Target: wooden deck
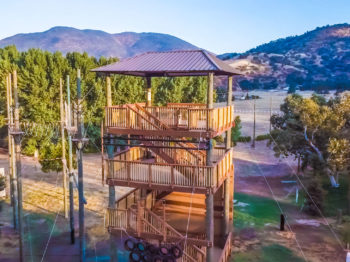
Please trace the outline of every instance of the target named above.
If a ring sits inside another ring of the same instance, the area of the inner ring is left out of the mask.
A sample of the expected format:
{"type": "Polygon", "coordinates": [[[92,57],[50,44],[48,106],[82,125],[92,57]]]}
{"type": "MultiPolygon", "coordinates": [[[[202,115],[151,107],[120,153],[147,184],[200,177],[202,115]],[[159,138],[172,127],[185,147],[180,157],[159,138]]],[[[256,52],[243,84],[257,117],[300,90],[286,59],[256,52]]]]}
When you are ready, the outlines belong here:
{"type": "Polygon", "coordinates": [[[233,170],[233,149],[228,150],[221,155],[217,154],[213,157],[215,161],[212,166],[200,165],[190,165],[185,162],[172,164],[151,162],[142,158],[142,153],[136,153],[138,148],[133,148],[133,153],[126,153],[120,154],[112,160],[105,159],[105,165],[112,165],[112,173],[107,174],[107,182],[109,185],[133,187],[169,191],[190,192],[201,193],[205,194],[209,192],[215,193],[226,178],[232,174],[233,170]],[[134,157],[139,156],[140,158],[134,157]]]}
{"type": "Polygon", "coordinates": [[[191,106],[190,104],[173,104],[163,107],[147,107],[142,104],[128,104],[126,105],[105,107],[105,125],[107,133],[120,135],[125,134],[151,136],[191,137],[213,138],[234,126],[234,107],[230,106],[208,109],[198,105],[191,106]]]}

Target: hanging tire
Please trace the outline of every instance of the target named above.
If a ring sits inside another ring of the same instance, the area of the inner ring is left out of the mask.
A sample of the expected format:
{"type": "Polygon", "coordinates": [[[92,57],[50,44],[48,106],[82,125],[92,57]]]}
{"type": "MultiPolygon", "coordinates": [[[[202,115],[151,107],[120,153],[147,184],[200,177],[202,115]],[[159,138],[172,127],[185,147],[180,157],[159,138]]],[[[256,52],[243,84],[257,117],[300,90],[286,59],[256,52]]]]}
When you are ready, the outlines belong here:
{"type": "Polygon", "coordinates": [[[148,246],[147,244],[146,250],[147,250],[152,254],[159,254],[159,248],[157,246],[150,244],[148,246]]]}
{"type": "Polygon", "coordinates": [[[129,238],[130,239],[125,240],[124,245],[125,250],[130,251],[132,251],[135,247],[135,243],[133,239],[129,238]]]}
{"type": "Polygon", "coordinates": [[[146,244],[142,241],[140,241],[135,244],[137,245],[135,245],[137,250],[141,252],[145,252],[146,250],[146,244]]]}
{"type": "Polygon", "coordinates": [[[176,262],[176,258],[175,258],[171,255],[167,255],[169,256],[165,256],[163,259],[163,262],[176,262]]]}
{"type": "Polygon", "coordinates": [[[178,258],[182,257],[183,253],[183,252],[182,248],[178,245],[174,245],[171,250],[171,253],[173,257],[177,259],[178,258]]]}
{"type": "Polygon", "coordinates": [[[152,262],[163,262],[163,260],[162,256],[158,255],[155,255],[153,258],[152,262]]]}
{"type": "Polygon", "coordinates": [[[145,262],[152,262],[153,260],[153,256],[150,252],[146,251],[143,255],[142,257],[145,262]]]}
{"type": "Polygon", "coordinates": [[[140,262],[142,259],[142,257],[140,253],[135,251],[132,251],[129,256],[131,262],[140,262]]]}
{"type": "Polygon", "coordinates": [[[159,254],[160,254],[164,256],[165,256],[169,255],[169,251],[167,247],[165,246],[160,246],[159,249],[159,254]]]}

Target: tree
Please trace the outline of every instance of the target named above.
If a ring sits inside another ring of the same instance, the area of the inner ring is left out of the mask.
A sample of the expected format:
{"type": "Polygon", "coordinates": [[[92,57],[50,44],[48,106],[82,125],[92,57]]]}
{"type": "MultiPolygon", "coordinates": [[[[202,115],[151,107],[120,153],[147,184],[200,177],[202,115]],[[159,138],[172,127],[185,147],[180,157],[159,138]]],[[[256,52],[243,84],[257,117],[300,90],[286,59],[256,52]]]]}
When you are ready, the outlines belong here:
{"type": "Polygon", "coordinates": [[[282,155],[287,156],[290,154],[301,157],[303,161],[303,167],[310,166],[319,171],[323,172],[328,175],[333,186],[336,186],[334,176],[335,174],[331,168],[331,162],[329,158],[328,145],[328,141],[332,141],[331,139],[341,137],[346,130],[345,125],[345,112],[349,112],[350,98],[345,98],[338,101],[340,102],[333,101],[329,103],[322,97],[314,95],[310,98],[303,98],[295,94],[285,98],[285,103],[281,105],[282,116],[272,116],[272,124],[274,128],[272,135],[275,139],[276,144],[273,148],[278,156],[282,155]]]}
{"type": "Polygon", "coordinates": [[[241,135],[241,130],[242,126],[241,123],[240,116],[236,116],[234,121],[235,125],[234,126],[231,130],[231,140],[234,146],[236,145],[238,140],[241,135]]]}

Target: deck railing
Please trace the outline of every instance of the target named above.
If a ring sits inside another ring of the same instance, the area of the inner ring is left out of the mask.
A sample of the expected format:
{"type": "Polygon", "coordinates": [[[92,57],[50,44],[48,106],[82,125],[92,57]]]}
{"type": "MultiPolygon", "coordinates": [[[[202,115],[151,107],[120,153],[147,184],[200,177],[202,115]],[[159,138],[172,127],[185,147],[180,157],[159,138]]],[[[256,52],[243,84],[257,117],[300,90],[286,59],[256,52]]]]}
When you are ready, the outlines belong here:
{"type": "Polygon", "coordinates": [[[219,260],[217,261],[220,262],[227,262],[231,260],[229,259],[232,251],[232,233],[230,232],[227,237],[227,239],[224,247],[219,260]]]}
{"type": "MultiPolygon", "coordinates": [[[[234,123],[234,105],[210,109],[199,107],[201,106],[193,107],[189,106],[171,105],[173,106],[159,107],[144,107],[144,109],[169,127],[175,129],[205,131],[220,131],[232,126],[234,123]]],[[[148,119],[140,116],[141,112],[137,108],[132,105],[123,105],[117,106],[106,107],[105,110],[106,127],[127,128],[143,130],[159,130],[159,123],[158,125],[153,117],[148,119]]]]}
{"type": "Polygon", "coordinates": [[[182,164],[152,163],[139,161],[121,160],[117,159],[111,160],[106,160],[108,163],[113,165],[112,173],[108,174],[108,179],[133,183],[140,185],[142,184],[151,186],[152,185],[171,187],[201,188],[203,189],[214,188],[220,185],[221,183],[233,168],[233,150],[229,149],[213,166],[199,166],[182,164]]]}

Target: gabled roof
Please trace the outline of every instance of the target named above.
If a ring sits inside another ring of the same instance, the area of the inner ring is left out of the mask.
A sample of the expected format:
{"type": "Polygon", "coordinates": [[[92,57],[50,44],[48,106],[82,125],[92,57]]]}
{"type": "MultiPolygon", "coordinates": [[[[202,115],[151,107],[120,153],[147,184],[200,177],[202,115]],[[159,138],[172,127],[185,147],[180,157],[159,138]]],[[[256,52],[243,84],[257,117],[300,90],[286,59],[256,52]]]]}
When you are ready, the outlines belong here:
{"type": "Polygon", "coordinates": [[[238,75],[240,73],[232,67],[216,57],[216,56],[204,50],[182,50],[180,51],[156,52],[149,52],[139,55],[108,65],[97,68],[92,70],[93,72],[97,72],[109,74],[118,74],[138,76],[196,76],[207,75],[210,71],[216,75],[238,75]]]}

